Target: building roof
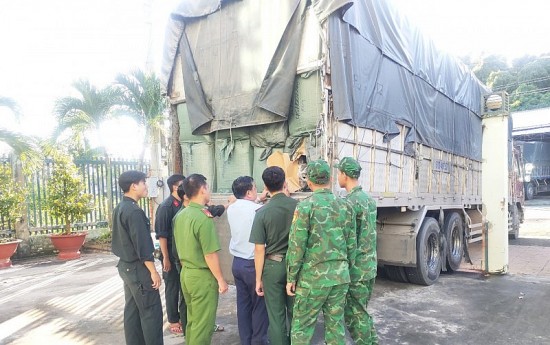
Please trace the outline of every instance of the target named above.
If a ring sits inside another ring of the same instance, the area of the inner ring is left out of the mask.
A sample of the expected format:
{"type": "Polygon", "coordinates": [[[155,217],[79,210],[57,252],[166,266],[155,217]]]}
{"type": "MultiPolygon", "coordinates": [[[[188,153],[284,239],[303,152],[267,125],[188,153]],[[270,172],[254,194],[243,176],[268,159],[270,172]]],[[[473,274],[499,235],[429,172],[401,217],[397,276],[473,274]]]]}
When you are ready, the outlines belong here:
{"type": "Polygon", "coordinates": [[[541,108],[539,109],[516,112],[512,113],[513,125],[513,130],[512,134],[515,140],[524,141],[550,141],[550,108],[541,108]]]}

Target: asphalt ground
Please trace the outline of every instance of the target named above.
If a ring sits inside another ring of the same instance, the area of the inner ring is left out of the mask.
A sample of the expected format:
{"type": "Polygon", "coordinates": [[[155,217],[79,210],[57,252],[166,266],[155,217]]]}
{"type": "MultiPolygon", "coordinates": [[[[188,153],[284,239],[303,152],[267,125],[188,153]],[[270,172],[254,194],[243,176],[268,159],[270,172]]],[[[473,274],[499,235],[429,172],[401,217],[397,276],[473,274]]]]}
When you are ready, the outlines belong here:
{"type": "MultiPolygon", "coordinates": [[[[377,279],[369,309],[375,320],[381,344],[550,344],[550,329],[547,324],[550,306],[550,232],[550,199],[529,202],[525,222],[520,231],[520,239],[510,242],[510,273],[502,276],[488,276],[479,271],[475,265],[463,265],[464,270],[453,274],[443,274],[437,283],[428,287],[392,282],[381,276],[377,279]]],[[[122,317],[124,300],[122,284],[115,267],[117,258],[108,253],[85,253],[81,259],[65,262],[49,257],[18,261],[9,269],[0,270],[0,344],[86,344],[124,344],[122,317]]],[[[221,296],[216,321],[225,327],[225,331],[214,335],[213,344],[239,344],[237,325],[235,288],[231,285],[229,292],[221,296]]],[[[164,344],[184,344],[184,338],[170,334],[165,323],[164,344]]],[[[320,317],[312,344],[323,344],[323,323],[320,317]]]]}

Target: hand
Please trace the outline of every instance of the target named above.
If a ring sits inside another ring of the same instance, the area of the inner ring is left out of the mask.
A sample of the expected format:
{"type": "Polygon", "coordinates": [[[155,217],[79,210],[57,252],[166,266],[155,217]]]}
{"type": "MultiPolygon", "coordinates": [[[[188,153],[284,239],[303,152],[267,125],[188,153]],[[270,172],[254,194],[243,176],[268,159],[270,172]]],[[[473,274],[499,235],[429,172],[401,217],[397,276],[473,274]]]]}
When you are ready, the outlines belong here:
{"type": "Polygon", "coordinates": [[[226,293],[228,290],[228,285],[224,279],[222,279],[218,281],[219,289],[219,293],[222,294],[226,293]]]}
{"type": "Polygon", "coordinates": [[[171,270],[171,263],[169,259],[170,258],[164,257],[163,260],[163,271],[168,272],[171,270]]]}
{"type": "Polygon", "coordinates": [[[267,198],[268,190],[266,189],[264,189],[262,193],[259,195],[258,196],[258,200],[259,198],[260,202],[265,202],[267,198]]]}
{"type": "Polygon", "coordinates": [[[160,276],[156,270],[155,271],[151,273],[151,278],[153,283],[152,285],[153,289],[159,289],[162,281],[160,276]]]}
{"type": "Polygon", "coordinates": [[[286,182],[285,182],[283,186],[283,193],[288,197],[290,197],[290,191],[288,190],[288,186],[286,182]]]}
{"type": "Polygon", "coordinates": [[[287,295],[291,296],[295,296],[295,282],[291,282],[293,283],[287,283],[286,287],[287,293],[287,295]]]}
{"type": "Polygon", "coordinates": [[[255,290],[258,296],[264,296],[263,286],[263,282],[261,281],[257,282],[256,281],[256,286],[255,290]]]}

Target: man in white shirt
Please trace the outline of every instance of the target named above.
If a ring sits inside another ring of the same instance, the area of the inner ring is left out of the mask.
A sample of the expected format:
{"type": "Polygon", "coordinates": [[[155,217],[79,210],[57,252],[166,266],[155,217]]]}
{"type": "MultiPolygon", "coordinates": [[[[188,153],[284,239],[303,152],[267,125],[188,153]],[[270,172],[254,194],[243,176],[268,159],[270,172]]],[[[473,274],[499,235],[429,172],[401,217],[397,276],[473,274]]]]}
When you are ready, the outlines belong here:
{"type": "Polygon", "coordinates": [[[227,214],[231,232],[231,238],[228,251],[234,256],[232,270],[237,291],[237,313],[239,333],[242,345],[267,344],[268,317],[263,297],[257,295],[255,290],[256,282],[254,259],[254,253],[255,245],[249,241],[252,226],[256,211],[262,205],[257,203],[258,195],[254,180],[248,176],[241,176],[233,182],[232,187],[233,193],[237,200],[227,208],[227,214]]]}

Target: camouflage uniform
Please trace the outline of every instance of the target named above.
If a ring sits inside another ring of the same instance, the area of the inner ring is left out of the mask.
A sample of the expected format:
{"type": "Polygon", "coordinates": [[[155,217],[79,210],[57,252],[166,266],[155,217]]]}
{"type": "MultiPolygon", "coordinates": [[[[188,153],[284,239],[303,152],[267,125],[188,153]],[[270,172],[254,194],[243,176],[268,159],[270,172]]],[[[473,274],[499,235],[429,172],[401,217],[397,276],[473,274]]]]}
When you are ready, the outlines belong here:
{"type": "MultiPolygon", "coordinates": [[[[296,283],[296,292],[291,329],[291,341],[293,345],[309,344],[312,337],[319,312],[323,311],[325,322],[325,344],[345,344],[344,310],[345,298],[350,280],[349,267],[353,265],[356,250],[355,219],[351,206],[343,200],[333,195],[329,189],[318,189],[307,199],[298,204],[290,232],[287,256],[287,283],[296,283]]],[[[315,184],[322,185],[329,182],[330,169],[325,161],[316,161],[308,164],[308,179],[315,184]]]]}
{"type": "MultiPolygon", "coordinates": [[[[361,186],[357,186],[350,191],[346,198],[353,208],[356,215],[357,250],[355,260],[355,264],[350,270],[351,281],[346,301],[345,314],[346,325],[355,343],[359,345],[370,344],[378,344],[378,340],[372,317],[367,313],[367,306],[371,295],[375,280],[377,269],[376,240],[376,218],[377,210],[375,201],[363,191],[361,186]]],[[[336,167],[349,177],[358,178],[360,174],[361,168],[357,161],[349,157],[344,157],[336,167]]]]}

